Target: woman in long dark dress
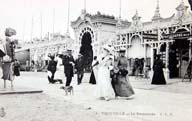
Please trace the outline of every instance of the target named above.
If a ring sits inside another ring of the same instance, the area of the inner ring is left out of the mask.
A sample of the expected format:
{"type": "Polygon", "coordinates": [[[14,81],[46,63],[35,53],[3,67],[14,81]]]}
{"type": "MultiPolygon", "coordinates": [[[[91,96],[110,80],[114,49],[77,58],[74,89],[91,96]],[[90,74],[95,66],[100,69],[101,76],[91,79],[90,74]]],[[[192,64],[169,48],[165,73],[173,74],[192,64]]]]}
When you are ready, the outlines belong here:
{"type": "Polygon", "coordinates": [[[115,91],[116,95],[116,96],[123,97],[127,97],[125,98],[133,96],[135,93],[129,81],[128,76],[128,62],[126,57],[125,56],[125,50],[123,49],[120,50],[120,55],[117,59],[114,69],[114,71],[118,72],[117,73],[117,77],[116,82],[113,82],[114,87],[113,87],[115,91]]]}
{"type": "Polygon", "coordinates": [[[92,63],[92,70],[89,83],[92,84],[96,84],[97,72],[98,68],[97,70],[97,66],[99,63],[97,59],[97,56],[94,56],[94,59],[92,63]]]}
{"type": "Polygon", "coordinates": [[[152,83],[151,84],[161,85],[162,84],[166,84],[166,82],[163,71],[163,66],[164,68],[163,62],[160,58],[160,55],[157,55],[156,57],[156,61],[155,59],[153,67],[154,75],[153,73],[152,83]]]}
{"type": "Polygon", "coordinates": [[[55,82],[54,77],[56,70],[57,63],[54,59],[54,56],[50,56],[50,60],[51,59],[49,62],[47,70],[48,70],[48,79],[49,83],[54,84],[55,82]],[[50,73],[52,74],[49,74],[50,73]]]}

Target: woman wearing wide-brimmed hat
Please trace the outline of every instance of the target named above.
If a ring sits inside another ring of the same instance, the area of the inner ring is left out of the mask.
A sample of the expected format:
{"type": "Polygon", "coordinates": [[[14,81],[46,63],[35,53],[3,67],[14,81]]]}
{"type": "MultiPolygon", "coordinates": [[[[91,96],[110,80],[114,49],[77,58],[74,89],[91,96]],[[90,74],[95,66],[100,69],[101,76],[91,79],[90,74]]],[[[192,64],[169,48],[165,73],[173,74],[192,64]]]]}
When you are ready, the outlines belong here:
{"type": "Polygon", "coordinates": [[[108,46],[104,46],[103,49],[103,56],[99,63],[98,68],[98,76],[96,85],[97,87],[97,94],[98,98],[103,99],[105,99],[107,101],[113,98],[115,98],[115,94],[111,84],[110,72],[112,65],[113,58],[112,60],[111,55],[111,54],[113,50],[112,47],[108,46]]]}
{"type": "MultiPolygon", "coordinates": [[[[113,85],[117,98],[118,97],[123,97],[127,98],[127,97],[129,98],[135,94],[135,93],[129,81],[128,76],[128,61],[126,57],[125,56],[126,49],[125,48],[121,48],[119,52],[119,55],[121,56],[118,57],[116,62],[115,63],[114,67],[114,71],[116,78],[113,82],[114,87],[113,85]]],[[[113,76],[112,78],[114,78],[113,76]]]]}

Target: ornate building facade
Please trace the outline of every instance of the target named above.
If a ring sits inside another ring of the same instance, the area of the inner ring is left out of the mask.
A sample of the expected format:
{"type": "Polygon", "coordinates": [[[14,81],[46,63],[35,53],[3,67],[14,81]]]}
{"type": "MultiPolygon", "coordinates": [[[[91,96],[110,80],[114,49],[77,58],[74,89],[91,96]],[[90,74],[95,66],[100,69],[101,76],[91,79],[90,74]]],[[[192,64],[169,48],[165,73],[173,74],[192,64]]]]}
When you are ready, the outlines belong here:
{"type": "Polygon", "coordinates": [[[117,39],[115,42],[115,50],[118,51],[122,47],[127,48],[127,56],[130,61],[136,58],[144,58],[144,67],[148,66],[152,67],[154,60],[155,54],[161,54],[164,62],[165,66],[166,77],[170,78],[179,77],[183,77],[187,67],[189,61],[191,57],[192,29],[192,13],[188,10],[188,6],[185,5],[183,1],[176,7],[176,13],[171,16],[172,17],[166,18],[162,18],[160,14],[159,2],[155,11],[155,14],[149,22],[141,22],[141,18],[138,14],[138,11],[132,18],[132,22],[130,26],[126,28],[117,30],[117,39]]]}
{"type": "MultiPolygon", "coordinates": [[[[183,1],[176,7],[176,13],[171,16],[167,18],[161,17],[159,3],[157,5],[154,16],[152,17],[151,21],[146,22],[142,22],[140,17],[137,11],[133,17],[131,22],[126,21],[122,21],[120,18],[116,19],[115,17],[103,15],[99,12],[95,15],[90,15],[84,10],[82,11],[81,16],[78,17],[76,21],[71,22],[71,25],[74,30],[75,36],[75,43],[74,48],[76,48],[75,53],[77,54],[81,52],[81,48],[85,43],[89,43],[91,47],[90,53],[93,55],[99,55],[102,45],[109,43],[114,44],[114,49],[117,53],[120,48],[126,48],[126,55],[129,60],[130,64],[130,69],[132,69],[134,61],[137,57],[139,59],[144,58],[144,68],[147,66],[152,68],[154,60],[156,54],[162,54],[162,58],[165,64],[165,72],[167,78],[171,77],[183,77],[188,62],[191,57],[191,47],[192,39],[191,41],[192,23],[192,13],[188,10],[188,6],[185,5],[183,1]]],[[[85,49],[88,51],[90,49],[85,49]]]]}
{"type": "Polygon", "coordinates": [[[54,55],[59,54],[57,53],[64,54],[65,51],[70,48],[71,49],[73,50],[73,45],[74,41],[68,34],[62,35],[58,33],[53,34],[50,40],[48,37],[43,39],[44,40],[39,40],[37,39],[32,42],[23,44],[21,49],[17,49],[16,52],[17,55],[17,52],[19,57],[16,58],[19,58],[22,62],[24,58],[24,61],[29,61],[25,63],[27,64],[25,65],[29,65],[33,60],[39,67],[40,65],[39,69],[47,64],[48,56],[49,54],[54,55]],[[25,52],[27,49],[29,53],[29,58],[26,60],[26,54],[22,55],[21,52],[25,52]],[[22,56],[24,57],[21,57],[22,56]]]}
{"type": "MultiPolygon", "coordinates": [[[[80,51],[81,53],[81,46],[82,48],[88,43],[92,48],[92,50],[89,50],[89,49],[85,47],[86,50],[88,51],[92,51],[93,55],[98,55],[102,52],[100,52],[102,45],[106,44],[107,43],[113,44],[113,42],[116,38],[116,28],[118,21],[114,16],[104,15],[99,12],[96,13],[98,14],[92,15],[85,12],[87,11],[83,10],[80,16],[75,21],[71,22],[71,25],[74,30],[75,36],[75,48],[76,48],[75,52],[77,55],[80,51]]],[[[129,26],[130,23],[127,21],[122,21],[122,26],[125,27],[129,26]]]]}
{"type": "Polygon", "coordinates": [[[130,63],[130,70],[132,69],[135,58],[144,59],[144,68],[147,66],[152,68],[154,60],[156,54],[161,54],[165,65],[166,78],[183,77],[186,70],[186,67],[191,57],[192,29],[192,13],[188,10],[188,6],[185,5],[183,0],[176,8],[176,13],[171,16],[166,18],[161,17],[159,3],[157,5],[154,16],[152,17],[151,21],[146,22],[142,22],[140,17],[137,11],[133,17],[132,16],[132,21],[124,21],[119,18],[115,18],[114,16],[104,15],[99,12],[93,16],[85,11],[87,10],[82,10],[81,14],[76,20],[71,22],[71,27],[73,28],[75,36],[75,40],[73,40],[68,36],[60,36],[60,35],[49,41],[41,41],[30,44],[30,61],[32,60],[36,61],[43,60],[47,60],[48,53],[58,53],[64,51],[68,48],[72,48],[74,52],[75,57],[80,53],[86,56],[90,63],[92,60],[94,55],[99,56],[101,53],[101,47],[106,44],[112,44],[114,47],[114,51],[118,52],[120,48],[126,48],[126,55],[130,63]]]}

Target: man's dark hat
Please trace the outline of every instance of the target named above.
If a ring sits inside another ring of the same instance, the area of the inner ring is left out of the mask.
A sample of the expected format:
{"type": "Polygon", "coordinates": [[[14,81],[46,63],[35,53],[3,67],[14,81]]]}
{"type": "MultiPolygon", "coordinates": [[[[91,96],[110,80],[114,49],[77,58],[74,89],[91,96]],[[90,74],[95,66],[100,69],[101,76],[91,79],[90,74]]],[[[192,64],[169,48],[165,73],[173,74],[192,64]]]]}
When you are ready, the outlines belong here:
{"type": "Polygon", "coordinates": [[[118,52],[123,53],[125,52],[125,50],[121,50],[118,52]]]}
{"type": "Polygon", "coordinates": [[[72,50],[71,49],[67,49],[67,52],[71,52],[72,50]]]}
{"type": "Polygon", "coordinates": [[[48,56],[53,60],[55,57],[52,55],[48,56]]]}
{"type": "Polygon", "coordinates": [[[161,54],[157,54],[156,57],[161,57],[161,54]]]}
{"type": "Polygon", "coordinates": [[[122,53],[126,52],[126,49],[124,48],[122,48],[118,51],[121,53],[122,53]]]}
{"type": "Polygon", "coordinates": [[[79,56],[83,56],[80,52],[78,55],[79,56]]]}

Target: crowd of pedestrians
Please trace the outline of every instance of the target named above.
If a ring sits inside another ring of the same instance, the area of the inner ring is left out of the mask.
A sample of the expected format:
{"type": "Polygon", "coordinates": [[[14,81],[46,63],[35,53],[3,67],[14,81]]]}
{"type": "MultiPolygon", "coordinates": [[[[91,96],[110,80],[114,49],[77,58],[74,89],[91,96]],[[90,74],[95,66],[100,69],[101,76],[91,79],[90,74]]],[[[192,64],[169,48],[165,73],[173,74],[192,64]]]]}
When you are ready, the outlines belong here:
{"type": "MultiPolygon", "coordinates": [[[[129,98],[134,95],[134,92],[128,78],[128,62],[125,56],[125,50],[120,50],[119,53],[119,57],[115,60],[114,61],[113,48],[109,45],[107,45],[102,48],[102,54],[99,58],[95,55],[92,62],[92,69],[90,77],[89,83],[92,84],[96,85],[96,89],[94,94],[97,98],[107,100],[123,97],[129,97],[129,98]]],[[[48,63],[48,79],[49,83],[53,84],[57,82],[62,83],[60,84],[64,83],[66,87],[69,87],[71,83],[73,77],[75,72],[77,75],[77,85],[81,85],[84,74],[84,68],[85,66],[84,61],[84,57],[83,55],[79,53],[77,59],[74,59],[73,55],[72,54],[72,50],[67,50],[65,55],[61,54],[57,54],[55,59],[55,55],[50,55],[49,57],[50,59],[48,63]],[[66,79],[65,81],[64,79],[64,75],[66,79]]]]}
{"type": "MultiPolygon", "coordinates": [[[[106,100],[107,101],[111,99],[125,97],[123,98],[128,98],[132,97],[135,93],[130,83],[128,75],[128,61],[125,55],[126,49],[120,49],[118,57],[114,57],[114,51],[113,47],[109,45],[102,46],[102,54],[98,56],[94,56],[91,67],[92,69],[90,78],[89,83],[96,85],[96,94],[97,98],[106,100]]],[[[80,53],[78,54],[78,58],[75,60],[72,54],[72,50],[68,49],[65,54],[59,53],[56,55],[49,55],[49,59],[47,69],[48,79],[49,83],[53,84],[57,82],[63,84],[67,87],[71,86],[70,85],[75,72],[77,75],[77,85],[81,85],[84,74],[85,66],[85,56],[80,53]]],[[[6,89],[6,80],[10,80],[11,84],[11,87],[13,87],[14,76],[20,76],[20,63],[16,58],[15,60],[14,45],[10,37],[15,34],[7,28],[5,34],[6,38],[4,43],[1,40],[0,49],[0,54],[1,60],[0,66],[2,70],[1,73],[2,78],[4,81],[4,86],[6,89]]],[[[163,63],[161,59],[160,60],[160,55],[157,55],[153,67],[154,74],[152,80],[152,84],[166,84],[165,78],[163,74],[163,63]]],[[[134,75],[135,71],[138,70],[138,73],[143,73],[144,60],[138,61],[136,60],[133,68],[132,75],[134,75]]]]}
{"type": "MultiPolygon", "coordinates": [[[[129,79],[128,64],[128,60],[125,56],[126,49],[120,49],[118,57],[114,58],[113,51],[113,47],[109,45],[106,45],[102,47],[102,53],[99,57],[95,56],[93,58],[92,65],[92,69],[89,82],[91,84],[96,85],[96,91],[95,96],[99,99],[103,99],[107,101],[111,99],[120,98],[124,98],[129,99],[133,97],[135,93],[130,83],[129,79]]],[[[67,50],[65,55],[61,54],[57,54],[56,59],[54,57],[56,56],[49,56],[50,60],[48,64],[48,77],[49,83],[53,83],[60,82],[61,84],[64,83],[66,87],[69,87],[71,83],[73,77],[75,72],[77,75],[77,85],[81,85],[84,74],[85,66],[84,56],[80,53],[78,54],[78,58],[76,59],[75,60],[72,54],[72,50],[67,50]],[[66,79],[67,80],[63,80],[65,75],[66,79]]],[[[153,69],[154,73],[151,84],[166,84],[166,82],[163,73],[163,63],[161,59],[160,60],[160,55],[157,55],[155,60],[154,62],[153,69]]],[[[136,61],[134,65],[139,65],[141,66],[137,66],[138,72],[139,73],[143,73],[143,61],[145,61],[141,59],[141,61],[136,61]]]]}

